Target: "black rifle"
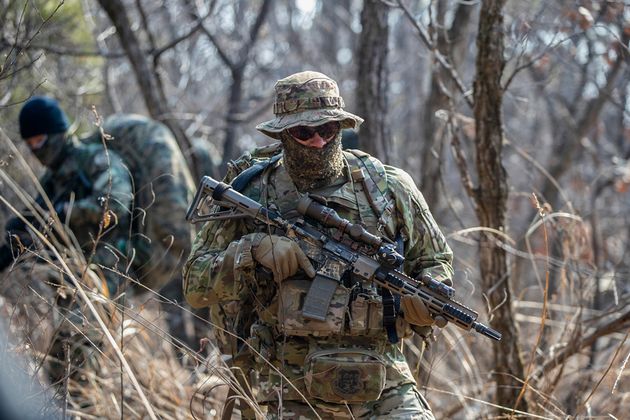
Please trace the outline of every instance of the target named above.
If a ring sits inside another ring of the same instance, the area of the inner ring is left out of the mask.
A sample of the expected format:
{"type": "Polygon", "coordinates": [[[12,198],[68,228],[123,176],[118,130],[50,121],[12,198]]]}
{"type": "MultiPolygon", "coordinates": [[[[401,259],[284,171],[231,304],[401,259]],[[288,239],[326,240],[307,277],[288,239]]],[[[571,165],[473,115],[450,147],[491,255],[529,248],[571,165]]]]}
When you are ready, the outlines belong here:
{"type": "Polygon", "coordinates": [[[404,261],[404,257],[397,252],[393,244],[368,232],[361,226],[342,218],[332,209],[324,205],[324,199],[314,196],[304,196],[298,203],[297,210],[304,218],[292,223],[282,218],[281,215],[234,190],[231,185],[204,176],[185,218],[192,223],[204,221],[248,217],[281,230],[290,238],[295,239],[313,262],[317,272],[306,297],[302,311],[303,317],[320,320],[325,318],[331,298],[344,273],[349,271],[364,279],[373,281],[378,285],[400,295],[415,295],[421,298],[434,318],[440,316],[464,330],[473,330],[494,340],[501,340],[501,333],[477,321],[478,313],[454,300],[454,289],[428,276],[416,280],[397,270],[404,261]],[[306,222],[311,219],[328,228],[334,228],[336,234],[330,235],[306,222]],[[216,211],[202,213],[205,205],[218,205],[216,211]]]}

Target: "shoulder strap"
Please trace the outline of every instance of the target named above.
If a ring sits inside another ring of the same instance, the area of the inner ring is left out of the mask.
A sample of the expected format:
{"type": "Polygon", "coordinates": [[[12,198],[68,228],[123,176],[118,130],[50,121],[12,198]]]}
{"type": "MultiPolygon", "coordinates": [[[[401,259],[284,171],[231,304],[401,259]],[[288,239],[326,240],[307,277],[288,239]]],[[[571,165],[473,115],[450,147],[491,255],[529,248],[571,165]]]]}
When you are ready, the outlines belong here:
{"type": "MultiPolygon", "coordinates": [[[[346,158],[351,166],[351,173],[354,181],[361,182],[371,208],[378,218],[378,229],[384,228],[391,239],[401,239],[396,236],[396,232],[392,232],[386,219],[391,216],[394,204],[387,181],[387,177],[384,166],[379,160],[360,150],[347,150],[346,158]]],[[[383,326],[387,334],[388,341],[393,344],[397,343],[399,339],[396,328],[396,320],[400,305],[400,297],[381,287],[378,292],[382,295],[383,311],[383,326]]],[[[402,243],[398,242],[396,247],[402,252],[402,243]]]]}
{"type": "Polygon", "coordinates": [[[386,232],[391,239],[395,238],[396,233],[391,231],[387,223],[387,219],[390,218],[394,206],[387,180],[387,176],[383,164],[377,159],[362,151],[354,149],[348,149],[345,154],[346,158],[350,164],[353,181],[357,182],[361,182],[370,206],[377,217],[379,221],[379,228],[385,228],[386,232]]]}
{"type": "Polygon", "coordinates": [[[281,158],[282,154],[277,154],[269,159],[263,160],[256,163],[242,172],[233,179],[231,183],[233,189],[239,192],[241,192],[248,186],[252,179],[259,175],[268,167],[276,162],[281,158]]]}

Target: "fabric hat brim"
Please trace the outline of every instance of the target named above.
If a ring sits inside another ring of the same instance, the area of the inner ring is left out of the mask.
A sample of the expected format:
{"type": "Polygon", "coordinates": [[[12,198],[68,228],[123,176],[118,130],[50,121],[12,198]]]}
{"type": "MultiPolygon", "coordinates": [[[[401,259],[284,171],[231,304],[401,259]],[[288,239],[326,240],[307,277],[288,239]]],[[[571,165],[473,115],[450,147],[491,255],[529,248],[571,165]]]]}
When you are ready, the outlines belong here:
{"type": "Polygon", "coordinates": [[[280,115],[271,120],[262,123],[256,126],[256,129],[268,136],[275,139],[280,139],[280,133],[284,130],[297,126],[317,126],[332,121],[339,121],[341,124],[341,129],[357,129],[364,120],[358,116],[340,109],[315,109],[293,114],[280,115]]]}

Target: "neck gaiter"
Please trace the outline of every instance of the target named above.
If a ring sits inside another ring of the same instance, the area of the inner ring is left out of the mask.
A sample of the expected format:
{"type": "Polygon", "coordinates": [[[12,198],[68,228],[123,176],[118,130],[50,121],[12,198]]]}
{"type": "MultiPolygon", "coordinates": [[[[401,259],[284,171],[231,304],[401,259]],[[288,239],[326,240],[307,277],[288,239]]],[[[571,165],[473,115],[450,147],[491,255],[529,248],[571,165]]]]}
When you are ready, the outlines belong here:
{"type": "Polygon", "coordinates": [[[341,132],[323,148],[319,149],[305,146],[299,143],[286,133],[282,131],[281,136],[281,141],[283,145],[284,161],[284,165],[289,175],[300,192],[305,192],[325,187],[343,174],[344,163],[341,139],[341,132]]]}

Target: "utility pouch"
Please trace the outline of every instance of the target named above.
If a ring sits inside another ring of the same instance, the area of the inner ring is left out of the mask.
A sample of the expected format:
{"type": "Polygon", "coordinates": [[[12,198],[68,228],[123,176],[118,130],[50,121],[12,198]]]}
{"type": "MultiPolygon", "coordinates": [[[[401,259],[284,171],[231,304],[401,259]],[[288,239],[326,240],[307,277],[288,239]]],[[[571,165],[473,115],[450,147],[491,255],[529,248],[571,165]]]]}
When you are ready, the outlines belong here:
{"type": "Polygon", "coordinates": [[[312,351],[305,359],[305,384],[307,391],[312,397],[331,403],[360,403],[378,400],[385,386],[386,376],[386,365],[382,357],[377,352],[361,349],[346,349],[342,348],[312,351]]]}
{"type": "Polygon", "coordinates": [[[342,334],[344,328],[346,312],[350,294],[348,289],[339,284],[333,295],[324,320],[322,321],[304,317],[302,313],[305,298],[312,282],[308,280],[284,280],[279,287],[278,316],[278,328],[282,334],[290,336],[300,336],[323,337],[342,334]]]}
{"type": "Polygon", "coordinates": [[[350,335],[355,336],[360,336],[383,335],[383,304],[380,296],[376,296],[365,294],[359,294],[350,305],[350,322],[349,320],[350,335]]]}

